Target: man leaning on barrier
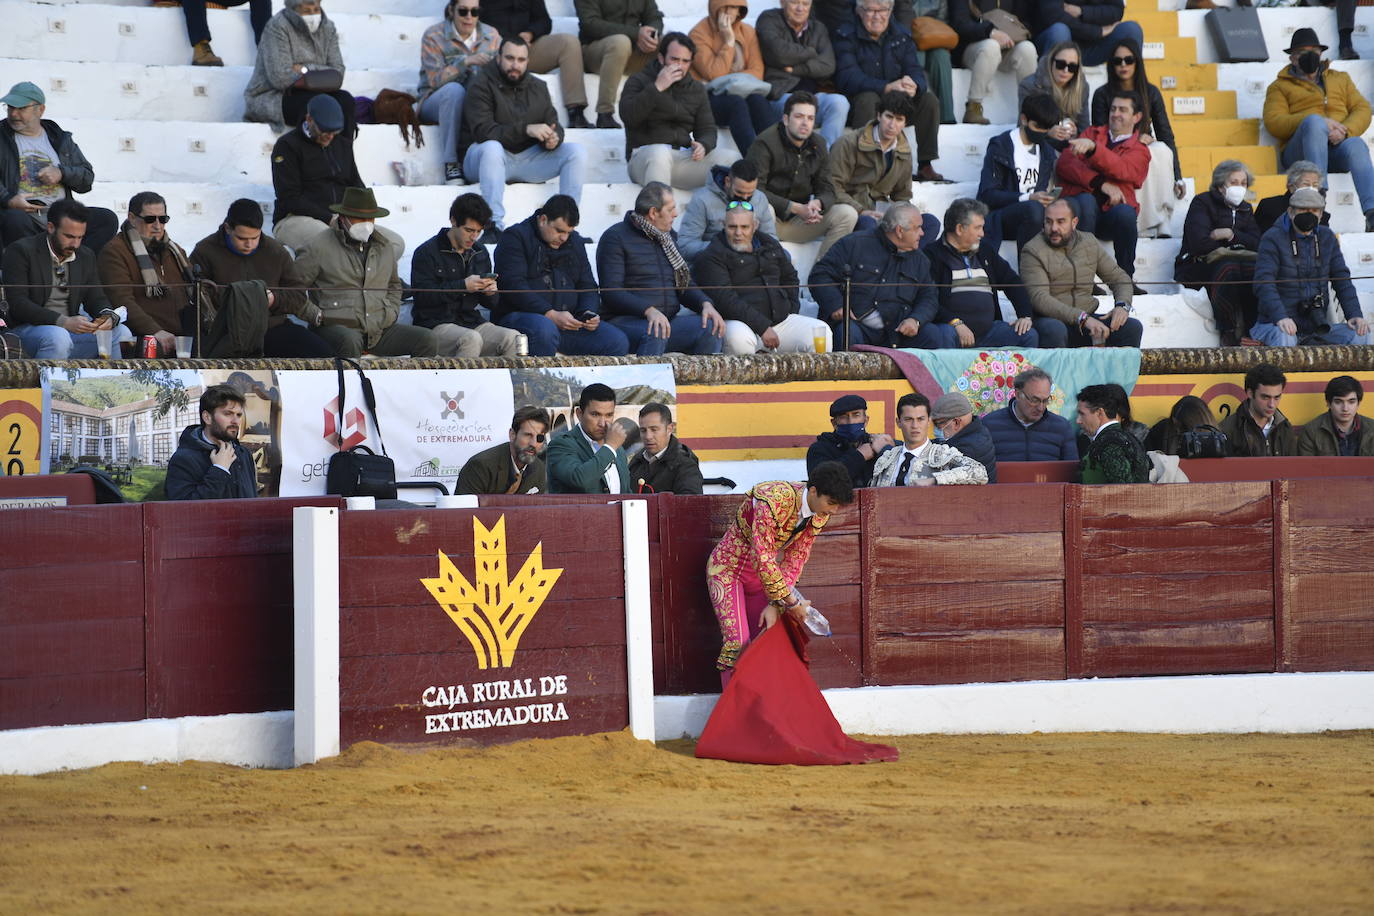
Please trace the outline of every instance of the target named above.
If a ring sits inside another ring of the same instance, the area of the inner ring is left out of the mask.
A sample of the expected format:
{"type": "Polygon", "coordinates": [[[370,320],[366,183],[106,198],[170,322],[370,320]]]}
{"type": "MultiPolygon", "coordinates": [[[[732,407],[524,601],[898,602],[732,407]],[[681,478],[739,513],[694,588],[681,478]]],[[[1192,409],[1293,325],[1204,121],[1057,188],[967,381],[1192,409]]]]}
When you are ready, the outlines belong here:
{"type": "Polygon", "coordinates": [[[525,405],[515,411],[508,436],[509,441],[484,450],[471,457],[462,468],[454,491],[459,494],[532,494],[547,491],[545,463],[541,455],[551,423],[548,412],[543,408],[525,405]]]}
{"type": "Polygon", "coordinates": [[[1286,375],[1274,365],[1260,364],[1247,371],[1244,380],[1245,399],[1218,425],[1230,445],[1232,455],[1242,457],[1290,456],[1296,453],[1296,434],[1289,421],[1278,408],[1287,382],[1286,375]]]}

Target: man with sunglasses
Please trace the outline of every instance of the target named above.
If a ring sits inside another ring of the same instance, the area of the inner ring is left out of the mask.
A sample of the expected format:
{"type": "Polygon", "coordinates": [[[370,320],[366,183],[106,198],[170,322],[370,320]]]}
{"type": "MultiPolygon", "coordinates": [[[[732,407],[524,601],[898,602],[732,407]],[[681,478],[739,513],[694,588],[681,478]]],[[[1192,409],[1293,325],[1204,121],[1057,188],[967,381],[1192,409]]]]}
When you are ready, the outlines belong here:
{"type": "Polygon", "coordinates": [[[712,167],[709,179],[701,191],[694,194],[683,212],[679,225],[678,249],[689,262],[694,262],[723,230],[726,215],[730,208],[745,207],[757,218],[759,231],[773,238],[777,234],[775,218],[766,194],[759,187],[759,175],[757,167],[747,159],[739,159],[728,168],[719,165],[712,167]]]}
{"type": "MultiPolygon", "coordinates": [[[[46,109],[44,92],[32,82],[19,82],[0,101],[7,107],[7,117],[0,124],[0,252],[8,244],[28,237],[45,235],[47,223],[46,209],[59,200],[72,198],[73,193],[88,193],[93,186],[94,170],[69,132],[63,130],[54,122],[43,118],[46,109]]],[[[119,221],[114,213],[106,209],[88,207],[84,247],[97,253],[115,233],[119,221]]]]}
{"type": "Polygon", "coordinates": [[[540,407],[525,405],[515,411],[506,443],[498,444],[475,454],[463,465],[454,491],[459,494],[530,494],[547,492],[546,469],[542,454],[551,422],[548,412],[540,407]]]}
{"type": "Polygon", "coordinates": [[[1042,54],[1060,42],[1073,40],[1081,49],[1083,66],[1091,67],[1103,64],[1114,49],[1125,40],[1134,40],[1137,46],[1144,45],[1143,29],[1135,21],[1121,21],[1125,10],[1123,0],[1038,0],[1038,14],[1035,18],[1035,43],[1042,54]]]}
{"type": "Polygon", "coordinates": [[[175,356],[175,336],[195,332],[195,319],[192,313],[191,274],[188,256],[167,234],[167,225],[170,220],[164,198],[155,192],[145,191],[131,197],[126,221],[121,225],[119,235],[101,251],[98,262],[100,276],[111,304],[127,311],[127,323],[135,336],[155,336],[162,357],[175,356]]]}
{"type": "Polygon", "coordinates": [[[47,233],[25,238],[6,248],[3,260],[5,296],[9,304],[9,317],[28,357],[39,359],[94,358],[97,354],[94,331],[115,328],[115,342],[132,339],[128,328],[121,324],[119,315],[111,309],[98,278],[95,255],[83,245],[88,219],[87,207],[74,200],[61,199],[48,209],[47,233]]]}

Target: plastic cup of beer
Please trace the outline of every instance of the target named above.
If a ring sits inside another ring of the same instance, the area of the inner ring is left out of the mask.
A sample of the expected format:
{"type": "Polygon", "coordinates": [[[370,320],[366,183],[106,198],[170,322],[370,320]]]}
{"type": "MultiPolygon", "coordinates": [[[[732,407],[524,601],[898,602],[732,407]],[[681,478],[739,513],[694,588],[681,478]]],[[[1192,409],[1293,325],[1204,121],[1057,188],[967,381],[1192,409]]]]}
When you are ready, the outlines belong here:
{"type": "Polygon", "coordinates": [[[112,359],[113,335],[114,333],[112,329],[103,329],[94,332],[99,359],[112,359]]]}
{"type": "Polygon", "coordinates": [[[193,342],[193,338],[189,336],[177,336],[175,340],[177,357],[183,359],[190,358],[192,354],[193,342]]]}
{"type": "Polygon", "coordinates": [[[814,352],[818,354],[824,354],[827,350],[826,343],[827,339],[827,335],[824,329],[817,328],[813,332],[813,342],[814,352]]]}

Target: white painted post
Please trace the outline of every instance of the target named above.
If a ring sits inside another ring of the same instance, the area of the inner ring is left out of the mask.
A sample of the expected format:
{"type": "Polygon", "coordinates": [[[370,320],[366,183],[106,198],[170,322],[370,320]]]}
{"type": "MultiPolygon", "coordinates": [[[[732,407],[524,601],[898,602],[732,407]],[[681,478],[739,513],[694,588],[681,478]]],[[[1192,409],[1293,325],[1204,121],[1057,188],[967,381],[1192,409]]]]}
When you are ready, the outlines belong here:
{"type": "Polygon", "coordinates": [[[294,762],[297,766],[339,754],[339,510],[334,508],[296,507],[293,512],[294,639],[294,762]]]}
{"type": "Polygon", "coordinates": [[[621,500],[625,583],[625,610],[629,722],[632,734],[638,739],[653,741],[655,737],[651,607],[649,583],[648,528],[647,503],[643,500],[621,500]]]}

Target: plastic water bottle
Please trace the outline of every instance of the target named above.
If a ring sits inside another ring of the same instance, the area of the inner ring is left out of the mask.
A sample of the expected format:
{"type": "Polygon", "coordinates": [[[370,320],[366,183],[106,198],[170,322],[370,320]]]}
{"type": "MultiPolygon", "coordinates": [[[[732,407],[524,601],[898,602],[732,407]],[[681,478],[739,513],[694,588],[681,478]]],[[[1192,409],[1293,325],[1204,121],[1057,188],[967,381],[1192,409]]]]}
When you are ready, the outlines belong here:
{"type": "MultiPolygon", "coordinates": [[[[807,628],[813,633],[819,636],[826,637],[832,637],[832,629],[826,617],[812,604],[807,607],[803,620],[807,628]]],[[[794,587],[790,590],[792,597],[798,601],[805,600],[800,592],[794,587]]]]}

